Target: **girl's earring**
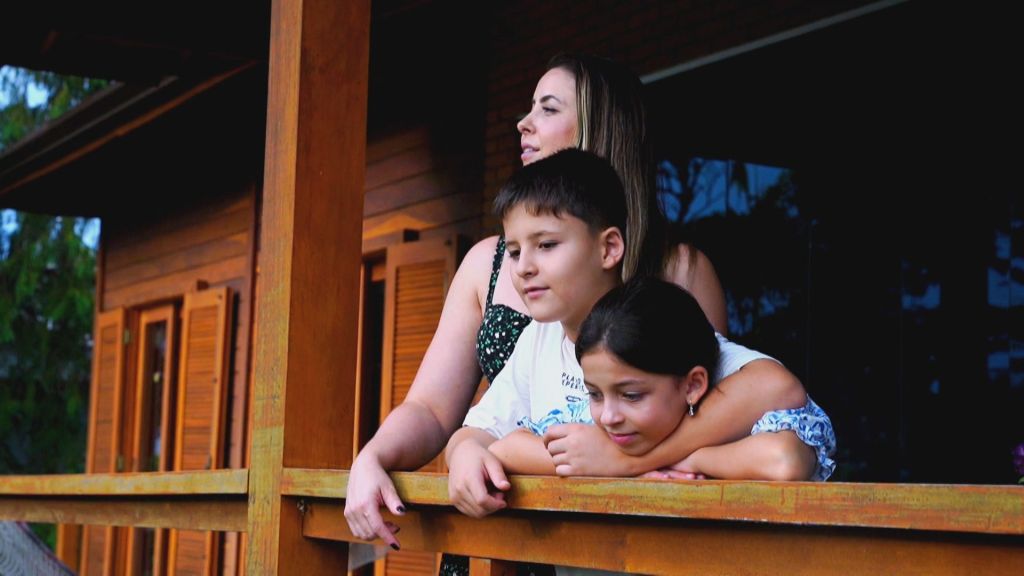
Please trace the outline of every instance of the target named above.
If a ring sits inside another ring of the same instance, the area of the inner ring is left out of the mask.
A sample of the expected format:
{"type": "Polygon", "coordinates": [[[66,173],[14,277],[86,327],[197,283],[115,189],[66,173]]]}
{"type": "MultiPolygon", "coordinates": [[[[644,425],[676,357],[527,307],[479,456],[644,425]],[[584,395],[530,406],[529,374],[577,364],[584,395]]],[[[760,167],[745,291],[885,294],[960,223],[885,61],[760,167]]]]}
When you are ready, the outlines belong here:
{"type": "Polygon", "coordinates": [[[688,408],[689,416],[695,416],[695,409],[693,404],[692,403],[688,403],[688,408]]]}

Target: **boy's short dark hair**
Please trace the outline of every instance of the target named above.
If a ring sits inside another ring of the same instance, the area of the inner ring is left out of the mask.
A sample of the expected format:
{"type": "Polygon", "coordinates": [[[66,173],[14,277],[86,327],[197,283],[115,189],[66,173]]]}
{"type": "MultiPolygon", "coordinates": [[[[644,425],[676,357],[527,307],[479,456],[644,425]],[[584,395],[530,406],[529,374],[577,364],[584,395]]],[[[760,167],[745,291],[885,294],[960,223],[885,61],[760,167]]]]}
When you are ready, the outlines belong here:
{"type": "Polygon", "coordinates": [[[525,166],[512,175],[499,192],[494,203],[494,214],[503,220],[516,206],[522,205],[531,214],[550,214],[557,217],[567,213],[583,221],[594,231],[616,226],[625,238],[627,211],[625,195],[621,181],[608,161],[592,153],[570,148],[556,153],[525,166]]]}

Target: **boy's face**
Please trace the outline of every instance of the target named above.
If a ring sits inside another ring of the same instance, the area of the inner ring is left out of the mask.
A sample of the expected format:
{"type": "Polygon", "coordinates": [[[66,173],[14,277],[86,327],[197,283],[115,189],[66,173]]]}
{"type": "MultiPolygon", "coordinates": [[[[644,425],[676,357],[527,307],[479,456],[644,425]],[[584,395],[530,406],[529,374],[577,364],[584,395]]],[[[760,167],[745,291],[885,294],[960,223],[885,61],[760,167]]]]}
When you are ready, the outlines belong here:
{"type": "Polygon", "coordinates": [[[581,220],[568,214],[558,217],[548,214],[532,215],[520,204],[514,207],[503,220],[508,253],[512,261],[512,281],[533,318],[542,322],[561,321],[571,339],[595,302],[618,283],[618,265],[621,255],[610,255],[606,234],[618,234],[617,227],[595,233],[581,220]]]}
{"type": "Polygon", "coordinates": [[[583,356],[581,360],[586,385],[590,398],[590,409],[595,424],[602,426],[611,439],[626,454],[637,456],[647,453],[661,442],[678,427],[686,409],[686,392],[685,377],[647,373],[627,364],[601,347],[583,356]]]}

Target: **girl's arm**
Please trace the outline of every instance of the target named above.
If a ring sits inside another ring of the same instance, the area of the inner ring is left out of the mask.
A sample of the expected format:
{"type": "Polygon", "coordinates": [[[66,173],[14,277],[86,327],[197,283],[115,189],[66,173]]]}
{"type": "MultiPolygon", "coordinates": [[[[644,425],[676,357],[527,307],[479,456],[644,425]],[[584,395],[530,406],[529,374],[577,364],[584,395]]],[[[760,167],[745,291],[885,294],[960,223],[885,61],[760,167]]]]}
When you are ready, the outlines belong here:
{"type": "Polygon", "coordinates": [[[541,437],[537,436],[528,430],[518,430],[491,444],[488,449],[497,457],[503,466],[506,473],[516,474],[555,475],[555,467],[550,454],[547,450],[541,437]]]}
{"type": "Polygon", "coordinates": [[[448,437],[460,426],[481,377],[475,353],[475,340],[482,318],[482,303],[485,296],[497,237],[492,237],[475,244],[461,263],[448,291],[439,324],[405,401],[389,414],[371,440],[359,453],[352,466],[346,496],[345,515],[353,534],[362,539],[382,538],[389,545],[398,546],[397,540],[382,519],[379,508],[385,505],[393,514],[400,514],[405,510],[386,471],[416,469],[427,463],[443,448],[448,437]]]}
{"type": "Polygon", "coordinates": [[[670,468],[677,471],[690,474],[701,474],[712,478],[787,481],[805,481],[810,479],[817,467],[816,450],[801,441],[795,432],[787,431],[756,434],[725,445],[701,448],[695,451],[689,457],[670,468]]]}
{"type": "Polygon", "coordinates": [[[666,279],[688,290],[695,298],[715,330],[724,336],[728,335],[728,324],[724,292],[713,265],[703,252],[686,244],[678,244],[675,257],[666,273],[666,279]]]}
{"type": "Polygon", "coordinates": [[[771,360],[764,359],[753,361],[723,380],[704,397],[695,417],[685,416],[677,429],[650,452],[638,457],[629,456],[620,451],[598,426],[558,425],[550,427],[544,438],[558,475],[605,476],[636,476],[652,470],[669,467],[683,460],[698,448],[725,444],[748,436],[753,426],[766,412],[803,406],[806,402],[806,394],[800,381],[783,366],[771,360]]]}
{"type": "Polygon", "coordinates": [[[481,429],[470,427],[463,427],[452,436],[445,451],[446,462],[449,468],[449,497],[453,505],[463,513],[476,518],[480,518],[506,507],[504,492],[512,488],[497,457],[487,449],[496,439],[489,433],[481,429]]]}

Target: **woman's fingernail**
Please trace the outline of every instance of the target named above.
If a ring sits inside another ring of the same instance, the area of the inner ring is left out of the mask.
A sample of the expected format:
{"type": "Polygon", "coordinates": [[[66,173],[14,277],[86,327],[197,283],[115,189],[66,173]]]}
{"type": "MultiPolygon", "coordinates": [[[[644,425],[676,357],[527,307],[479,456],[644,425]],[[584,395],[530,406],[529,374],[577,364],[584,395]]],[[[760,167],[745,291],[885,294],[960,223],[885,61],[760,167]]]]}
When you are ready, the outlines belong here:
{"type": "Polygon", "coordinates": [[[400,549],[399,545],[397,544],[391,544],[390,547],[396,551],[399,551],[400,549]]]}
{"type": "Polygon", "coordinates": [[[406,511],[405,507],[400,505],[396,509],[399,513],[403,513],[403,515],[406,511]]]}

